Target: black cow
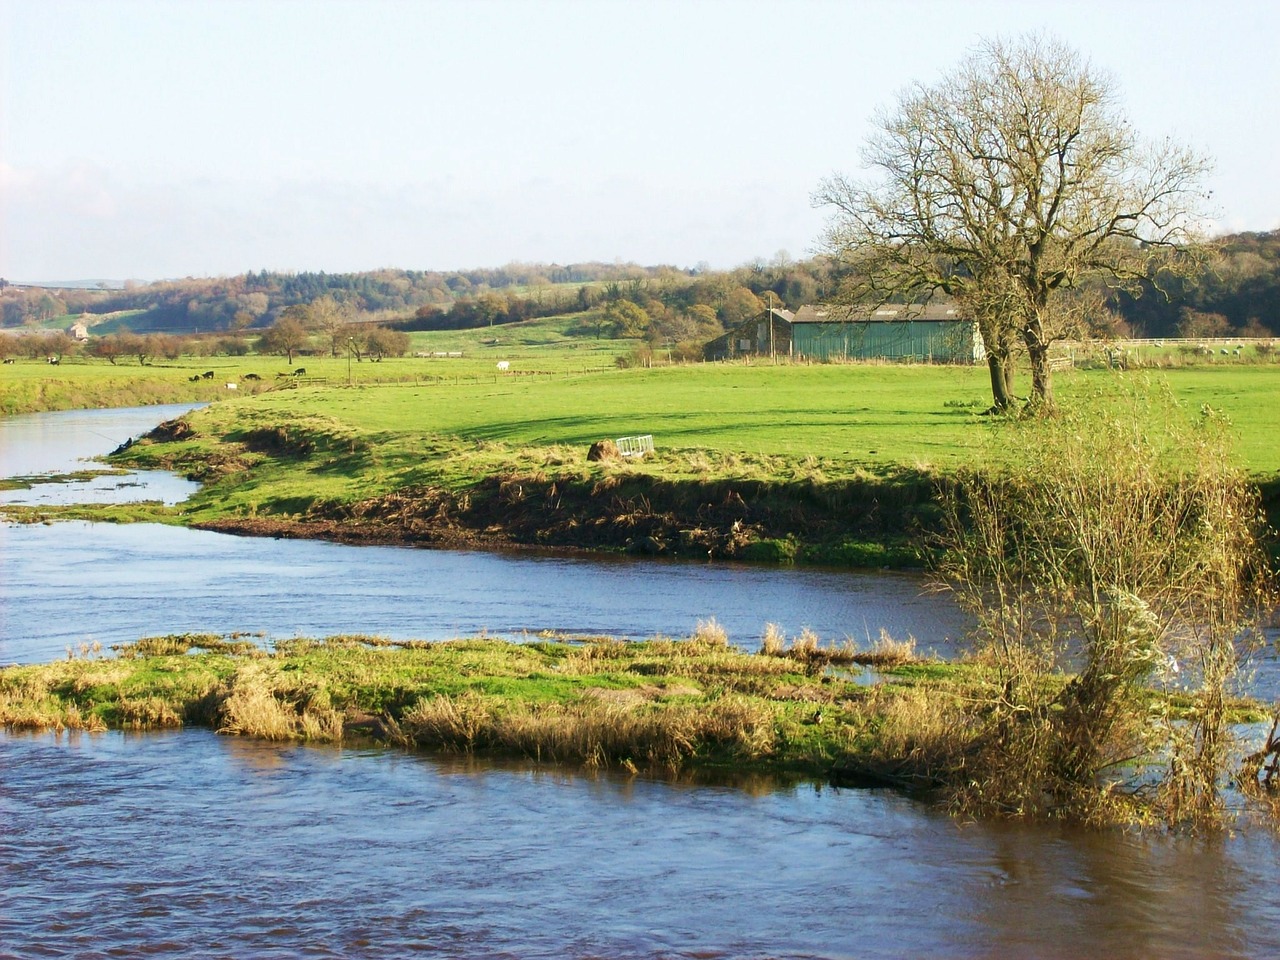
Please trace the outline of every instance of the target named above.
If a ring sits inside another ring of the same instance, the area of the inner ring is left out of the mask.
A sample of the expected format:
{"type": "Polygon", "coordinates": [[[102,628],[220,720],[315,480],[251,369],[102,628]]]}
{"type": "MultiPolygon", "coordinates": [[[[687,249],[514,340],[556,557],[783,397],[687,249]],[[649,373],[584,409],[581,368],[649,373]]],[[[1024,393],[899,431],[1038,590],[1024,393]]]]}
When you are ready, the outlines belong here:
{"type": "Polygon", "coordinates": [[[244,375],[243,379],[248,380],[257,381],[261,380],[261,376],[255,373],[249,373],[244,375]]]}
{"type": "Polygon", "coordinates": [[[293,371],[293,376],[298,377],[306,375],[307,372],[305,368],[298,368],[293,371]]]}
{"type": "Polygon", "coordinates": [[[210,370],[201,374],[200,377],[204,379],[213,379],[215,375],[215,371],[210,370]]]}

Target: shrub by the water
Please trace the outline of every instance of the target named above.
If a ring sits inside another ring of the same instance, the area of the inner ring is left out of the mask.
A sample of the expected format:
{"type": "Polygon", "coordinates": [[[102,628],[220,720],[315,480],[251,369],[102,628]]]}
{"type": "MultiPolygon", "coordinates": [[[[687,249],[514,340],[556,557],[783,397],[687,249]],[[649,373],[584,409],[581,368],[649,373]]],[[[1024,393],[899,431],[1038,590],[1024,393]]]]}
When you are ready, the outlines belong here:
{"type": "Polygon", "coordinates": [[[1002,424],[995,429],[1005,452],[999,467],[961,472],[945,489],[947,554],[941,572],[962,605],[977,619],[980,653],[997,673],[999,695],[986,705],[984,724],[957,768],[942,773],[962,808],[1018,814],[1109,818],[1117,799],[1142,776],[1134,761],[1162,756],[1155,810],[1171,823],[1211,823],[1222,815],[1222,791],[1234,751],[1225,705],[1240,656],[1270,592],[1264,557],[1259,547],[1257,495],[1228,455],[1229,427],[1208,409],[1193,417],[1160,390],[1118,380],[1109,390],[1040,421],[1002,424]],[[1151,687],[1177,689],[1187,697],[1185,710],[1152,709],[1151,687]]]}

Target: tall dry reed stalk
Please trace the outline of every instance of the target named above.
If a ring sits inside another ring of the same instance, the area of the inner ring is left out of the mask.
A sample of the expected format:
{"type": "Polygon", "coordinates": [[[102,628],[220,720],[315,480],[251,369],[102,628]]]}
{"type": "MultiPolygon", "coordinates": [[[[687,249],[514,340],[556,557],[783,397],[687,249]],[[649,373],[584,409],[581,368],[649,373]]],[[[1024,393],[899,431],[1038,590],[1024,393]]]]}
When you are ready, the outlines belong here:
{"type": "Polygon", "coordinates": [[[219,707],[217,728],[220,733],[249,736],[271,740],[299,739],[332,742],[341,741],[343,733],[343,713],[322,704],[311,704],[304,692],[290,687],[267,662],[253,661],[240,666],[229,682],[219,707]]]}

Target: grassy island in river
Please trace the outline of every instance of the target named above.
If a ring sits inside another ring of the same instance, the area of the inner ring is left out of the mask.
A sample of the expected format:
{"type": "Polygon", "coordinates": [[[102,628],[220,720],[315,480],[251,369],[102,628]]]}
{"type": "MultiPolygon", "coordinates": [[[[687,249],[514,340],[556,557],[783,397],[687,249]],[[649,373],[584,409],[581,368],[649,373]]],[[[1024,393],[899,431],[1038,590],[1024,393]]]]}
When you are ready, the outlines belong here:
{"type": "MultiPolygon", "coordinates": [[[[947,780],[975,744],[1000,675],[982,663],[949,664],[916,658],[912,645],[883,637],[869,648],[823,647],[805,633],[789,641],[770,628],[757,654],[732,647],[712,620],[688,638],[629,643],[602,637],[570,644],[551,637],[518,644],[482,638],[444,642],[390,641],[368,636],[290,640],[268,652],[242,640],[190,635],[149,638],[121,648],[113,658],[89,651],[52,664],[0,668],[0,723],[19,729],[154,729],[202,725],[226,734],[317,742],[379,741],[393,746],[472,752],[668,775],[701,771],[886,785],[947,799],[947,780]],[[863,663],[879,672],[870,684],[863,663]]],[[[1149,813],[1140,798],[1118,791],[1109,815],[1141,818],[1149,813]]],[[[1189,706],[1176,693],[1151,693],[1152,707],[1176,713],[1189,706]]],[[[1259,720],[1262,706],[1242,699],[1230,707],[1237,721],[1259,720]]],[[[1142,771],[1135,764],[1124,775],[1138,781],[1142,771]]],[[[1044,682],[1061,686],[1067,679],[1046,677],[1044,682]]]]}

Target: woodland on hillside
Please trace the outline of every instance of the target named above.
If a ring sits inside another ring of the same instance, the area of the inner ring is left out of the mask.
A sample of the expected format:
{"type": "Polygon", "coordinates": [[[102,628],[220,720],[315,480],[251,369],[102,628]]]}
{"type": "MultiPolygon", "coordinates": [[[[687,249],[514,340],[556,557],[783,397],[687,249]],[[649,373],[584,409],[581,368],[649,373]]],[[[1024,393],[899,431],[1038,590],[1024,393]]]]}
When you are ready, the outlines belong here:
{"type": "MultiPolygon", "coordinates": [[[[536,317],[580,313],[595,336],[656,335],[673,342],[713,337],[771,305],[793,309],[833,296],[847,278],[825,257],[797,261],[783,252],[725,271],[611,263],[562,265],[528,264],[450,272],[389,269],[347,274],[251,272],[232,277],[195,278],[126,285],[124,289],[38,288],[0,282],[0,325],[7,329],[42,326],[61,316],[89,314],[88,319],[127,312],[121,324],[133,333],[234,333],[266,330],[288,315],[290,308],[319,307],[337,310],[347,322],[358,320],[401,330],[462,329],[511,323],[536,317]],[[614,306],[624,302],[640,307],[642,316],[614,306]]],[[[1164,337],[1267,337],[1280,335],[1280,231],[1230,235],[1216,241],[1216,255],[1193,277],[1152,278],[1142,295],[1109,294],[1090,331],[1098,335],[1164,337]]]]}

